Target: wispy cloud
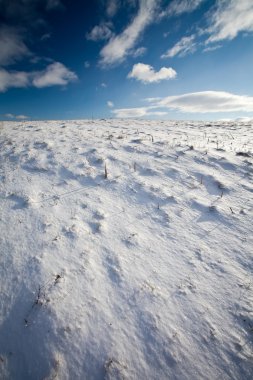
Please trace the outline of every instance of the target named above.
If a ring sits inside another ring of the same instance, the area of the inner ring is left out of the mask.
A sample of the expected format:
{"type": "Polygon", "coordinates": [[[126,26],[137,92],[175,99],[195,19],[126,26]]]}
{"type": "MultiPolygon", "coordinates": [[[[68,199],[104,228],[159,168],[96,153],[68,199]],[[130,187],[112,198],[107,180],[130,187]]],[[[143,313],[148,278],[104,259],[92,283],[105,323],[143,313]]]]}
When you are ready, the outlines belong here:
{"type": "Polygon", "coordinates": [[[216,9],[213,13],[210,18],[210,26],[207,31],[210,35],[206,43],[221,41],[226,39],[231,40],[235,38],[240,32],[253,32],[253,4],[252,0],[224,0],[216,3],[218,4],[216,9]]]}
{"type": "Polygon", "coordinates": [[[205,0],[175,0],[171,1],[167,8],[160,13],[160,17],[165,17],[178,16],[184,13],[188,13],[192,12],[200,6],[205,0]]]}
{"type": "MultiPolygon", "coordinates": [[[[232,40],[241,32],[253,32],[253,4],[252,0],[222,0],[216,2],[215,6],[210,9],[206,14],[207,26],[205,29],[197,29],[195,33],[190,36],[186,36],[184,37],[165,53],[160,58],[170,58],[178,55],[181,57],[196,51],[198,47],[205,45],[207,47],[203,49],[203,52],[208,52],[213,51],[221,47],[221,45],[209,46],[211,43],[220,42],[226,40],[232,40]],[[205,42],[199,42],[197,38],[204,35],[208,35],[205,42]]],[[[184,13],[193,11],[199,7],[206,0],[173,0],[165,10],[161,12],[160,17],[170,17],[184,13]]]]}
{"type": "Polygon", "coordinates": [[[148,48],[142,47],[140,47],[136,49],[132,54],[133,57],[136,58],[142,56],[146,53],[147,49],[148,48]]]}
{"type": "Polygon", "coordinates": [[[0,65],[8,65],[14,63],[18,60],[26,56],[31,55],[30,51],[24,43],[21,34],[20,30],[13,27],[3,26],[0,29],[0,65]]]}
{"type": "Polygon", "coordinates": [[[117,109],[113,110],[112,113],[118,118],[136,118],[145,116],[147,113],[147,108],[145,107],[135,108],[117,109]]]}
{"type": "Polygon", "coordinates": [[[140,63],[136,63],[133,67],[131,71],[128,75],[128,78],[133,78],[146,84],[149,83],[155,83],[164,80],[174,79],[177,75],[176,71],[172,68],[170,68],[162,67],[159,71],[155,72],[154,68],[151,66],[146,64],[140,63]]]}
{"type": "Polygon", "coordinates": [[[153,22],[153,18],[155,10],[159,1],[153,0],[140,0],[140,7],[138,13],[131,23],[127,27],[122,33],[118,35],[111,38],[107,45],[104,46],[100,53],[101,58],[100,63],[104,66],[116,64],[121,63],[132,50],[141,34],[148,25],[153,22]]]}
{"type": "Polygon", "coordinates": [[[15,115],[10,113],[7,113],[3,115],[5,118],[11,119],[15,118],[15,115]]]}
{"type": "Polygon", "coordinates": [[[49,10],[61,9],[62,11],[64,8],[64,7],[61,1],[62,0],[47,0],[47,2],[46,9],[49,10]]]}
{"type": "Polygon", "coordinates": [[[100,25],[96,25],[90,32],[86,34],[86,39],[89,40],[95,41],[108,40],[113,34],[110,28],[112,27],[112,24],[110,23],[101,23],[100,25]]]}
{"type": "Polygon", "coordinates": [[[46,33],[42,35],[40,39],[41,41],[45,41],[51,38],[51,34],[50,33],[46,33]]]}
{"type": "Polygon", "coordinates": [[[159,111],[153,111],[148,107],[138,107],[140,108],[136,108],[116,109],[111,112],[118,118],[138,118],[146,116],[163,116],[167,114],[167,112],[159,111]]]}
{"type": "Polygon", "coordinates": [[[46,67],[46,69],[41,71],[24,72],[22,71],[8,71],[0,67],[0,92],[4,92],[11,88],[24,88],[30,86],[40,88],[58,85],[59,86],[64,86],[73,81],[77,80],[77,75],[61,63],[59,62],[54,62],[46,67]]]}
{"type": "Polygon", "coordinates": [[[29,118],[29,116],[25,115],[17,115],[9,113],[3,115],[4,117],[5,118],[10,119],[25,120],[29,118]]]}
{"type": "Polygon", "coordinates": [[[107,101],[107,105],[109,108],[113,108],[114,107],[114,103],[111,101],[107,101]]]}
{"type": "Polygon", "coordinates": [[[107,16],[111,18],[114,17],[117,12],[119,8],[120,4],[119,0],[108,0],[107,3],[106,8],[106,12],[107,16]]]}
{"type": "Polygon", "coordinates": [[[56,85],[60,85],[61,86],[66,85],[70,82],[77,80],[77,75],[73,72],[69,70],[66,66],[59,62],[55,62],[49,65],[48,65],[46,69],[42,71],[36,73],[32,82],[33,85],[38,88],[47,87],[56,85]]]}
{"type": "Polygon", "coordinates": [[[221,45],[215,45],[213,46],[209,46],[203,49],[203,52],[209,52],[217,50],[221,48],[223,46],[221,45]]]}
{"type": "Polygon", "coordinates": [[[145,102],[152,103],[156,103],[158,101],[164,99],[161,97],[151,97],[143,99],[145,102]]]}
{"type": "Polygon", "coordinates": [[[29,118],[29,116],[25,115],[16,115],[16,119],[19,120],[25,120],[29,118]]]}
{"type": "Polygon", "coordinates": [[[160,57],[163,58],[170,58],[175,56],[178,55],[181,57],[182,57],[190,53],[193,53],[196,49],[195,35],[191,35],[191,36],[184,37],[171,48],[165,53],[160,57]]]}
{"type": "MultiPolygon", "coordinates": [[[[208,25],[206,29],[198,29],[194,35],[184,37],[165,53],[160,58],[170,58],[177,55],[181,57],[196,51],[198,47],[205,45],[203,52],[208,52],[216,50],[220,48],[221,44],[211,45],[209,44],[220,42],[224,40],[232,40],[241,32],[253,32],[253,4],[252,0],[243,0],[239,1],[235,0],[223,0],[217,2],[206,15],[208,21],[208,25]],[[197,38],[204,35],[204,34],[209,35],[204,43],[197,41],[197,38]]],[[[204,0],[189,1],[187,0],[182,0],[180,1],[172,1],[165,12],[167,16],[178,15],[185,12],[189,12],[197,8],[204,0]]]]}

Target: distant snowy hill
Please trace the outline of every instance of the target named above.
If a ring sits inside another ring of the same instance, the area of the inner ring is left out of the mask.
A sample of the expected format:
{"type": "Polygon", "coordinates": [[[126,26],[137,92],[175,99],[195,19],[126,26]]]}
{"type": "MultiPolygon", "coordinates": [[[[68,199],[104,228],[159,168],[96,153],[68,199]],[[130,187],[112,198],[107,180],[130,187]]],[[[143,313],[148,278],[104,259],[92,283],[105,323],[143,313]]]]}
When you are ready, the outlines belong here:
{"type": "Polygon", "coordinates": [[[3,122],[0,128],[0,332],[0,379],[21,380],[49,379],[72,380],[94,379],[225,380],[234,379],[251,380],[253,373],[253,287],[252,272],[253,232],[253,121],[219,122],[215,123],[132,120],[108,120],[80,121],[3,122]]]}

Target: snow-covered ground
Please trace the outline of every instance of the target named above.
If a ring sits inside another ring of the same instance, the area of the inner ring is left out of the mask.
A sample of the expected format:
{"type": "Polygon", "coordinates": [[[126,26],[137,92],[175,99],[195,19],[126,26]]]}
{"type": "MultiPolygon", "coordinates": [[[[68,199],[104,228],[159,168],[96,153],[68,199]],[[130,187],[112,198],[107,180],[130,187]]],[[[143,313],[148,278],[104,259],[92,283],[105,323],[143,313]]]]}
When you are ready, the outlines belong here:
{"type": "Polygon", "coordinates": [[[252,259],[253,235],[252,231],[253,201],[253,122],[230,122],[210,123],[127,120],[86,121],[5,122],[0,125],[0,207],[0,379],[68,379],[72,380],[95,379],[170,379],[184,380],[253,379],[253,300],[252,259]]]}

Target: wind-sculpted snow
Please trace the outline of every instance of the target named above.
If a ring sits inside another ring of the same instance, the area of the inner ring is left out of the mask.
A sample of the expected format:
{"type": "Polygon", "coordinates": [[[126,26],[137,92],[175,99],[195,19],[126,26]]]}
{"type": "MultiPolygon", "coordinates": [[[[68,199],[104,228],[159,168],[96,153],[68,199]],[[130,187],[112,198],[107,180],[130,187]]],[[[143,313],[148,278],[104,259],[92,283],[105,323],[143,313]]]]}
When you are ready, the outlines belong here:
{"type": "Polygon", "coordinates": [[[253,125],[249,122],[182,122],[131,120],[106,120],[78,121],[3,122],[0,131],[0,201],[1,205],[0,226],[0,290],[0,379],[61,379],[131,379],[187,380],[198,379],[234,379],[251,380],[253,371],[253,288],[252,277],[253,155],[253,125]]]}

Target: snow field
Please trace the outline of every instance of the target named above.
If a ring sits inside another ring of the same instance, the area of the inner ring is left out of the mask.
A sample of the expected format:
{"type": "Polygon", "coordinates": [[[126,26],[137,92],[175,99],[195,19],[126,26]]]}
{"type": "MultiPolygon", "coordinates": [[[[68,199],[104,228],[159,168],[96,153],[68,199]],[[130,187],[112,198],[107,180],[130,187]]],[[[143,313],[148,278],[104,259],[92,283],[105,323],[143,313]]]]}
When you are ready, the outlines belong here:
{"type": "Polygon", "coordinates": [[[253,371],[252,249],[253,179],[253,135],[251,123],[231,123],[179,122],[132,120],[97,120],[87,121],[4,122],[0,131],[1,156],[0,187],[1,214],[0,219],[1,264],[0,269],[0,379],[251,379],[253,371]],[[108,175],[105,179],[105,166],[108,175]]]}

